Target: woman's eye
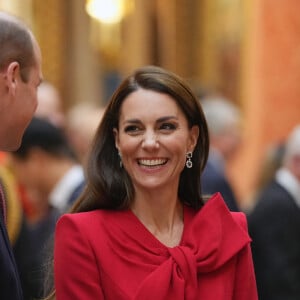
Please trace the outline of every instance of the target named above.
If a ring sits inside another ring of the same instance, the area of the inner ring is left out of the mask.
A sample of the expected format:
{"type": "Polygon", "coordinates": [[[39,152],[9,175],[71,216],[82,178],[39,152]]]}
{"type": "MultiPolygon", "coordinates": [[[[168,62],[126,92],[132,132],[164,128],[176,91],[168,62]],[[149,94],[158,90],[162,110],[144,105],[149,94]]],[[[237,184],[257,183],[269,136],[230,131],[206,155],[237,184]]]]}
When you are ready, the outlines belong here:
{"type": "Polygon", "coordinates": [[[140,128],[138,126],[134,125],[128,125],[130,126],[126,126],[124,129],[125,132],[128,133],[135,133],[139,132],[140,128]]]}
{"type": "Polygon", "coordinates": [[[160,129],[165,130],[172,130],[176,129],[176,125],[171,123],[163,123],[160,127],[160,129]]]}

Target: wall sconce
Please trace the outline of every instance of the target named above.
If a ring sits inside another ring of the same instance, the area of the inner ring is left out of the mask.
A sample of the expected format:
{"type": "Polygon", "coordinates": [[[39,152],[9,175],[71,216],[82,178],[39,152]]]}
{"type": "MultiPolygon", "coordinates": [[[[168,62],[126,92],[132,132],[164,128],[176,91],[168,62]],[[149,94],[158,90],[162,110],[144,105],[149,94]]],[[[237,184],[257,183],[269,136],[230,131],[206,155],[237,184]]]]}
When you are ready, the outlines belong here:
{"type": "Polygon", "coordinates": [[[133,6],[133,0],[87,0],[85,8],[88,14],[93,18],[103,23],[108,24],[112,24],[119,23],[128,12],[132,10],[133,6]]]}

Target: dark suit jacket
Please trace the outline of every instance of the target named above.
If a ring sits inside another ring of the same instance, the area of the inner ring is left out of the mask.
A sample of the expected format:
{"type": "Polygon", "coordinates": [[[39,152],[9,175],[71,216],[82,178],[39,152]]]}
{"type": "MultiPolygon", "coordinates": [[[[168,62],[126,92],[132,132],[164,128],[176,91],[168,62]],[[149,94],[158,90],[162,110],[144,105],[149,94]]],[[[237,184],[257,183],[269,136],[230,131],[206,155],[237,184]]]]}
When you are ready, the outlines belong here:
{"type": "Polygon", "coordinates": [[[7,300],[19,300],[23,299],[21,286],[20,283],[19,276],[9,241],[7,231],[1,215],[0,218],[0,299],[7,300]]]}
{"type": "Polygon", "coordinates": [[[249,233],[253,240],[252,245],[253,256],[260,300],[300,300],[300,209],[296,204],[294,200],[288,192],[280,185],[274,181],[261,193],[254,209],[248,217],[249,227],[249,233]]]}
{"type": "Polygon", "coordinates": [[[53,238],[56,222],[60,215],[57,209],[52,208],[44,219],[34,224],[28,224],[24,217],[20,233],[16,241],[13,249],[19,271],[23,290],[24,300],[41,299],[47,295],[48,284],[47,280],[50,280],[50,268],[48,265],[49,261],[52,257],[53,238]]]}
{"type": "Polygon", "coordinates": [[[201,179],[202,190],[202,194],[207,195],[211,195],[217,192],[220,192],[224,200],[228,207],[232,211],[239,211],[238,205],[231,187],[224,173],[217,168],[211,160],[210,157],[203,172],[201,179]]]}

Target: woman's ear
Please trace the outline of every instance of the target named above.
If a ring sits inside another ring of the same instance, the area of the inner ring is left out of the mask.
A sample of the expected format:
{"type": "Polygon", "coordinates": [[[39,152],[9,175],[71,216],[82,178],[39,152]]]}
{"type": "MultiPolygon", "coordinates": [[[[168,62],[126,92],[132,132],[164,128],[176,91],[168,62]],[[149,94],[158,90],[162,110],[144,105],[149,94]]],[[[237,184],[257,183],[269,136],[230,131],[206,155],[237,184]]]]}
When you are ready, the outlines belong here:
{"type": "Polygon", "coordinates": [[[195,147],[196,147],[197,142],[199,137],[199,127],[196,125],[194,125],[190,130],[190,141],[188,150],[191,152],[193,152],[195,147]]]}
{"type": "Polygon", "coordinates": [[[115,141],[115,145],[118,150],[119,150],[119,136],[118,129],[117,128],[113,128],[113,132],[115,141]]]}

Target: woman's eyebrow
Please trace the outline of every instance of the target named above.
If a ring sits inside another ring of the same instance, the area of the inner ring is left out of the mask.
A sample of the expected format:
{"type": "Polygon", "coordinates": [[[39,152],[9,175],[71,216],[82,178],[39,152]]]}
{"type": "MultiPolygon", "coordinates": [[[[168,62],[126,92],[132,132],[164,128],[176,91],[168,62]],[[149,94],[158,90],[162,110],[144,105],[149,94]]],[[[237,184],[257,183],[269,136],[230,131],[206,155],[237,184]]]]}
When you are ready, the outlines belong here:
{"type": "Polygon", "coordinates": [[[165,116],[158,119],[157,122],[161,122],[168,121],[174,119],[174,120],[178,120],[178,117],[176,116],[171,116],[173,115],[169,116],[165,116]]]}
{"type": "Polygon", "coordinates": [[[124,122],[124,124],[128,123],[133,124],[141,123],[142,122],[138,119],[127,119],[129,120],[124,120],[123,124],[124,122]]]}
{"type": "MultiPolygon", "coordinates": [[[[156,122],[157,123],[159,123],[172,120],[178,120],[178,117],[176,116],[170,115],[172,116],[165,116],[157,119],[156,122]]],[[[138,124],[143,122],[139,119],[128,119],[123,122],[123,124],[138,124]]]]}

